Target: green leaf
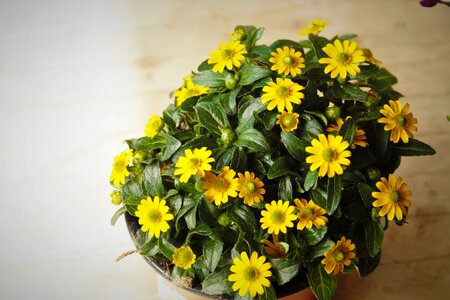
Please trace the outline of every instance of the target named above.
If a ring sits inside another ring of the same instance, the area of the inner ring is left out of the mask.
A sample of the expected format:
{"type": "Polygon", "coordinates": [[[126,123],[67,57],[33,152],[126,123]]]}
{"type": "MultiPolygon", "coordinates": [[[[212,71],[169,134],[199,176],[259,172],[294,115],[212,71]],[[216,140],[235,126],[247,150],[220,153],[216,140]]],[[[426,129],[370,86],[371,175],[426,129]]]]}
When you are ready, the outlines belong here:
{"type": "Polygon", "coordinates": [[[114,214],[111,219],[111,225],[115,225],[115,224],[120,216],[124,214],[127,210],[125,206],[121,206],[114,214]]]}
{"type": "MultiPolygon", "coordinates": [[[[197,217],[196,217],[198,205],[196,205],[186,213],[185,216],[186,226],[187,224],[188,229],[192,230],[193,229],[196,227],[197,221],[197,217]]],[[[191,233],[193,231],[189,232],[191,233]]]]}
{"type": "Polygon", "coordinates": [[[123,199],[123,203],[127,211],[133,216],[135,216],[135,212],[137,209],[137,207],[140,203],[142,199],[141,197],[129,197],[123,199]]]}
{"type": "Polygon", "coordinates": [[[340,205],[343,215],[349,219],[354,221],[358,223],[363,223],[371,220],[371,214],[370,216],[371,208],[367,209],[362,201],[356,186],[350,186],[343,191],[341,204],[340,205]]]}
{"type": "Polygon", "coordinates": [[[166,144],[166,140],[163,136],[157,135],[156,136],[152,138],[148,137],[144,137],[137,139],[131,139],[126,141],[130,148],[135,150],[146,151],[150,151],[163,148],[166,144]]]}
{"type": "Polygon", "coordinates": [[[305,178],[304,185],[305,192],[306,191],[310,191],[308,190],[313,189],[316,187],[318,178],[318,170],[312,171],[309,170],[305,178]]]}
{"type": "Polygon", "coordinates": [[[286,148],[290,155],[294,158],[299,161],[304,161],[306,156],[305,148],[307,147],[307,144],[291,133],[286,132],[282,131],[281,134],[281,141],[282,143],[286,148]]]}
{"type": "Polygon", "coordinates": [[[255,298],[253,299],[258,300],[277,300],[277,297],[276,292],[272,284],[268,287],[264,287],[264,293],[261,295],[257,294],[255,298]]]}
{"type": "Polygon", "coordinates": [[[236,88],[227,93],[222,93],[218,95],[218,99],[226,113],[226,114],[231,115],[235,115],[237,111],[236,98],[240,91],[240,88],[236,88]]]}
{"type": "Polygon", "coordinates": [[[232,292],[232,282],[229,281],[228,278],[231,273],[230,268],[225,268],[217,272],[212,273],[207,277],[205,279],[202,283],[202,291],[209,295],[218,295],[230,293],[232,292]]]}
{"type": "Polygon", "coordinates": [[[130,197],[143,198],[146,196],[145,195],[142,189],[141,185],[134,180],[130,180],[125,183],[122,188],[123,197],[124,199],[130,197]]]}
{"type": "Polygon", "coordinates": [[[363,202],[365,207],[368,209],[372,209],[373,207],[372,202],[373,204],[374,199],[372,196],[372,192],[374,191],[370,186],[364,183],[359,183],[358,186],[358,191],[361,198],[363,202]]]}
{"type": "Polygon", "coordinates": [[[286,176],[282,178],[281,179],[278,186],[278,199],[288,200],[292,200],[293,198],[293,189],[290,177],[288,176],[286,176]]]}
{"type": "Polygon", "coordinates": [[[366,241],[366,245],[368,252],[371,257],[374,257],[380,252],[383,239],[384,235],[384,231],[379,221],[375,221],[371,221],[364,224],[364,229],[366,241]]]}
{"type": "Polygon", "coordinates": [[[222,254],[224,243],[218,240],[210,240],[203,245],[203,254],[205,258],[205,262],[207,267],[209,271],[214,272],[218,264],[222,254]]]}
{"type": "Polygon", "coordinates": [[[162,183],[162,180],[160,172],[160,166],[159,162],[155,160],[146,166],[142,174],[143,185],[148,194],[149,194],[153,197],[158,196],[161,198],[165,196],[166,192],[164,187],[162,183]]]}
{"type": "Polygon", "coordinates": [[[236,140],[235,145],[239,147],[239,146],[248,148],[249,152],[261,152],[266,153],[270,151],[270,147],[268,142],[264,136],[261,132],[255,129],[251,128],[244,131],[239,134],[238,137],[237,142],[236,140]]]}
{"type": "Polygon", "coordinates": [[[369,84],[373,86],[374,89],[380,92],[383,92],[387,90],[391,89],[392,85],[396,84],[397,82],[397,78],[384,68],[381,68],[373,76],[369,77],[369,84]]]}
{"type": "Polygon", "coordinates": [[[286,157],[280,157],[273,163],[269,170],[267,175],[268,179],[272,179],[287,175],[291,173],[290,168],[292,164],[290,160],[286,157]]]}
{"type": "Polygon", "coordinates": [[[357,34],[351,33],[347,34],[345,34],[338,37],[339,39],[339,40],[343,41],[345,40],[349,40],[353,39],[357,37],[357,34]]]}
{"type": "Polygon", "coordinates": [[[319,58],[327,57],[327,56],[322,49],[324,47],[330,42],[329,40],[323,37],[314,35],[309,35],[309,39],[313,45],[317,60],[321,59],[319,58]]]}
{"type": "Polygon", "coordinates": [[[248,206],[245,205],[233,206],[229,211],[229,215],[230,219],[236,223],[240,228],[243,233],[244,231],[246,238],[253,238],[256,231],[256,227],[258,224],[252,211],[248,206]]]}
{"type": "Polygon", "coordinates": [[[238,172],[244,173],[247,169],[247,155],[245,150],[241,148],[235,148],[235,150],[231,159],[230,164],[230,168],[238,172]]]}
{"type": "Polygon", "coordinates": [[[328,214],[332,215],[334,213],[338,206],[340,202],[342,193],[342,176],[340,175],[336,175],[333,177],[328,179],[327,192],[327,206],[323,208],[327,209],[328,214]]]}
{"type": "Polygon", "coordinates": [[[308,270],[308,281],[310,285],[313,292],[318,300],[331,300],[335,292],[337,284],[337,278],[331,274],[327,274],[322,265],[320,264],[315,267],[308,270]]]}
{"type": "Polygon", "coordinates": [[[377,124],[375,128],[375,155],[378,160],[382,160],[385,155],[388,148],[389,143],[389,139],[390,133],[384,130],[383,125],[381,124],[377,124]]]}
{"type": "Polygon", "coordinates": [[[341,128],[337,134],[343,137],[343,141],[346,141],[351,145],[355,135],[356,131],[356,126],[351,117],[342,124],[341,128]]]}
{"type": "Polygon", "coordinates": [[[179,231],[179,223],[180,219],[194,207],[198,204],[198,201],[190,197],[184,197],[183,202],[183,204],[176,217],[175,222],[175,227],[176,231],[179,231]]]}
{"type": "Polygon", "coordinates": [[[168,259],[172,262],[173,256],[175,249],[177,248],[164,238],[162,237],[161,236],[158,240],[158,244],[160,252],[168,259]]]}
{"type": "Polygon", "coordinates": [[[213,88],[218,88],[225,87],[225,76],[226,72],[221,73],[215,72],[211,70],[207,70],[194,75],[193,82],[196,84],[213,88]]]}
{"type": "Polygon", "coordinates": [[[328,230],[327,226],[323,226],[319,229],[313,226],[312,228],[308,229],[309,228],[305,228],[299,232],[300,236],[304,238],[309,246],[314,246],[321,242],[328,230]]]}
{"type": "Polygon", "coordinates": [[[220,107],[217,103],[209,102],[199,102],[194,108],[198,118],[200,124],[206,128],[210,131],[220,136],[221,134],[220,128],[231,128],[227,117],[224,111],[222,111],[220,107]]]}
{"type": "Polygon", "coordinates": [[[395,153],[396,154],[400,156],[417,156],[430,155],[434,155],[436,152],[432,147],[418,140],[410,138],[408,143],[399,142],[399,143],[390,145],[395,153]]]}
{"type": "Polygon", "coordinates": [[[139,247],[139,254],[143,255],[152,256],[156,255],[159,251],[158,238],[157,238],[154,236],[150,238],[151,239],[139,247]]]}
{"type": "Polygon", "coordinates": [[[298,260],[288,259],[269,259],[272,264],[272,270],[273,274],[275,277],[278,285],[280,286],[288,282],[297,275],[300,269],[300,264],[298,260]]]}
{"type": "Polygon", "coordinates": [[[163,149],[162,154],[160,158],[161,161],[165,161],[169,159],[181,146],[182,145],[181,142],[172,136],[168,134],[164,137],[166,137],[166,147],[163,149]]]}
{"type": "Polygon", "coordinates": [[[307,143],[311,143],[312,140],[317,138],[320,133],[323,133],[324,130],[320,123],[317,120],[317,119],[307,114],[304,114],[300,117],[306,122],[301,122],[304,124],[296,130],[299,134],[299,137],[307,143]]]}
{"type": "Polygon", "coordinates": [[[262,27],[251,31],[249,35],[247,32],[247,49],[250,50],[254,47],[257,41],[262,37],[264,30],[262,27]]]}
{"type": "Polygon", "coordinates": [[[279,39],[281,40],[277,40],[269,46],[273,53],[274,52],[279,48],[283,48],[285,46],[299,50],[301,49],[301,47],[299,43],[295,41],[286,39],[279,39]]]}
{"type": "Polygon", "coordinates": [[[306,258],[308,261],[312,261],[317,258],[320,257],[324,256],[324,254],[332,248],[335,244],[332,240],[328,239],[325,239],[318,244],[313,247],[312,246],[306,254],[306,258]]]}
{"type": "Polygon", "coordinates": [[[248,96],[242,99],[239,106],[237,115],[238,119],[238,125],[235,131],[239,133],[254,127],[255,119],[254,115],[264,111],[265,107],[262,103],[260,98],[255,98],[248,96]]]}
{"type": "Polygon", "coordinates": [[[187,241],[188,239],[189,241],[193,234],[204,236],[210,236],[214,234],[214,232],[208,225],[204,223],[199,223],[195,228],[190,231],[187,237],[187,241]]]}
{"type": "Polygon", "coordinates": [[[377,267],[380,261],[381,255],[381,251],[379,251],[377,255],[374,257],[360,257],[358,260],[358,266],[359,274],[363,277],[367,276],[368,275],[374,271],[377,267]]]}
{"type": "Polygon", "coordinates": [[[364,102],[366,100],[367,96],[367,94],[362,90],[358,87],[349,84],[345,84],[342,88],[343,92],[342,98],[364,102]]]}
{"type": "Polygon", "coordinates": [[[238,74],[239,74],[240,78],[238,84],[238,85],[243,86],[248,85],[260,79],[270,75],[272,70],[254,65],[249,64],[245,64],[240,70],[238,74]]]}

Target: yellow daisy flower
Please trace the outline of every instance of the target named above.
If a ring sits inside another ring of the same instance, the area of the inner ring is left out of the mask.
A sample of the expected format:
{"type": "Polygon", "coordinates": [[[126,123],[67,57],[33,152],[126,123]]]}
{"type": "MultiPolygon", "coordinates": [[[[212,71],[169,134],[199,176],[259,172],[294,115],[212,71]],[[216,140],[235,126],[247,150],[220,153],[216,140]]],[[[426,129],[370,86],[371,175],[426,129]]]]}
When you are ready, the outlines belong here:
{"type": "Polygon", "coordinates": [[[335,275],[339,274],[344,268],[344,266],[350,266],[351,262],[356,256],[355,252],[353,251],[355,248],[355,244],[349,239],[342,237],[329,251],[324,254],[325,258],[321,262],[325,267],[325,271],[329,274],[333,273],[335,275]]]}
{"type": "Polygon", "coordinates": [[[277,115],[277,119],[276,124],[280,125],[281,129],[286,132],[290,132],[296,130],[299,122],[299,114],[290,112],[282,112],[281,114],[277,115]]]}
{"type": "Polygon", "coordinates": [[[330,24],[330,22],[326,20],[322,20],[317,18],[312,21],[314,22],[308,23],[306,27],[301,29],[299,35],[299,36],[303,36],[311,34],[316,35],[320,33],[326,26],[330,24]]]}
{"type": "Polygon", "coordinates": [[[192,97],[197,96],[203,95],[208,93],[209,89],[208,87],[200,85],[197,85],[192,82],[192,80],[185,80],[185,86],[182,87],[174,93],[175,101],[175,106],[177,107],[183,103],[186,100],[192,97]]]}
{"type": "Polygon", "coordinates": [[[272,111],[276,106],[280,113],[284,111],[285,107],[290,113],[293,109],[292,103],[299,104],[304,97],[304,94],[299,91],[305,88],[289,79],[276,78],[276,82],[270,82],[262,88],[264,93],[261,98],[263,104],[269,102],[267,109],[272,111]]]}
{"type": "Polygon", "coordinates": [[[137,207],[135,214],[139,219],[138,220],[139,224],[142,225],[141,230],[148,233],[151,237],[156,236],[154,237],[159,238],[161,232],[166,232],[169,228],[168,221],[174,219],[174,216],[169,212],[169,208],[166,204],[166,200],[162,200],[157,196],[153,197],[153,201],[151,197],[147,197],[147,199],[142,199],[140,204],[137,207]]]}
{"type": "Polygon", "coordinates": [[[176,175],[181,175],[180,180],[182,182],[187,182],[191,176],[199,175],[203,177],[205,176],[205,171],[210,171],[212,168],[210,164],[215,159],[211,157],[212,152],[205,147],[200,148],[202,149],[195,148],[193,152],[190,148],[185,150],[185,156],[180,156],[176,164],[176,169],[174,173],[176,175]]]}
{"type": "Polygon", "coordinates": [[[344,173],[341,165],[349,166],[351,161],[347,158],[351,156],[351,152],[347,149],[350,144],[346,141],[342,141],[343,137],[338,135],[334,136],[330,134],[327,138],[324,134],[320,134],[318,138],[311,141],[312,146],[305,147],[305,151],[312,154],[305,159],[307,163],[311,164],[310,170],[314,171],[320,167],[319,172],[319,176],[322,177],[326,175],[331,178],[336,174],[340,175],[344,173]]]}
{"type": "Polygon", "coordinates": [[[378,188],[379,192],[372,192],[372,196],[376,199],[373,203],[373,207],[381,207],[379,214],[380,217],[387,215],[388,220],[390,221],[394,220],[394,215],[398,221],[402,220],[407,213],[406,207],[410,207],[411,203],[408,199],[412,194],[408,187],[404,182],[400,176],[398,180],[394,174],[389,174],[388,180],[383,176],[380,181],[376,183],[376,187],[378,188]]]}
{"type": "Polygon", "coordinates": [[[291,222],[297,219],[297,217],[294,213],[295,207],[289,205],[289,201],[278,200],[278,202],[273,200],[270,204],[265,205],[266,210],[261,211],[262,218],[260,220],[261,224],[262,222],[261,228],[264,229],[268,228],[268,233],[270,234],[274,233],[274,234],[278,235],[280,231],[283,233],[287,233],[287,227],[291,228],[295,225],[291,222]]]}
{"type": "Polygon", "coordinates": [[[183,269],[187,270],[194,264],[196,257],[192,250],[189,246],[182,246],[182,247],[175,249],[173,254],[173,258],[172,260],[175,265],[176,266],[183,269]]]}
{"type": "Polygon", "coordinates": [[[241,62],[245,60],[244,54],[247,54],[247,51],[245,50],[245,46],[238,41],[229,41],[227,44],[221,43],[219,48],[211,53],[210,54],[211,58],[208,60],[208,64],[214,64],[212,71],[222,73],[226,67],[228,70],[232,70],[233,66],[237,68],[241,67],[241,62]]]}
{"type": "Polygon", "coordinates": [[[264,287],[270,287],[270,282],[267,278],[271,278],[272,274],[270,270],[271,266],[272,266],[270,262],[266,262],[266,256],[258,256],[257,252],[254,251],[249,259],[247,252],[242,252],[239,257],[234,257],[233,265],[229,268],[233,274],[229,275],[228,280],[233,283],[232,287],[234,291],[239,291],[239,294],[242,298],[248,291],[251,297],[255,297],[257,293],[260,295],[264,294],[264,287]]]}
{"type": "Polygon", "coordinates": [[[162,118],[160,116],[152,115],[145,127],[145,133],[148,137],[152,138],[158,134],[162,130],[164,126],[164,122],[162,118]]]}
{"type": "Polygon", "coordinates": [[[202,184],[202,188],[206,190],[205,195],[210,203],[214,202],[218,206],[222,203],[228,202],[228,197],[237,197],[238,180],[239,179],[235,178],[236,172],[225,165],[222,172],[218,176],[211,172],[207,172],[204,178],[204,182],[202,184]]]}
{"type": "Polygon", "coordinates": [[[287,46],[282,47],[284,48],[277,48],[276,52],[272,52],[271,55],[272,56],[269,60],[273,65],[270,70],[276,71],[280,74],[288,75],[289,74],[294,77],[301,74],[301,69],[305,67],[305,61],[303,57],[301,52],[297,51],[294,49],[287,46]]]}
{"type": "Polygon", "coordinates": [[[245,174],[238,173],[238,180],[237,191],[239,191],[239,197],[244,199],[244,203],[250,206],[252,206],[254,202],[258,203],[263,200],[263,195],[265,194],[264,183],[252,172],[245,171],[245,174]]]}
{"type": "Polygon", "coordinates": [[[261,240],[261,241],[265,246],[264,245],[264,250],[270,257],[279,259],[284,258],[287,256],[285,249],[280,243],[276,242],[273,243],[265,239],[261,240]]]}
{"type": "Polygon", "coordinates": [[[390,100],[389,103],[384,105],[380,112],[384,116],[377,121],[380,123],[385,123],[384,130],[387,131],[391,131],[390,136],[390,140],[395,143],[399,142],[400,138],[404,143],[408,143],[409,137],[413,138],[413,131],[417,131],[417,119],[413,117],[413,113],[408,113],[409,109],[409,104],[407,103],[402,109],[402,103],[398,100],[390,100]]]}
{"type": "MultiPolygon", "coordinates": [[[[366,142],[367,138],[363,129],[358,129],[360,128],[356,127],[355,134],[351,145],[351,149],[355,149],[357,147],[355,146],[365,147],[369,144],[366,142]]],[[[330,125],[326,130],[331,133],[332,132],[339,132],[344,122],[342,118],[338,118],[337,120],[336,118],[336,124],[330,124],[330,125]]],[[[347,117],[346,119],[350,118],[351,117],[347,117]]]]}
{"type": "Polygon", "coordinates": [[[334,45],[330,43],[325,46],[322,50],[330,57],[326,58],[321,58],[319,61],[320,64],[328,64],[324,70],[325,74],[331,73],[331,78],[336,78],[339,74],[342,79],[344,79],[347,77],[347,73],[353,76],[360,73],[360,69],[357,64],[365,61],[365,58],[361,49],[357,49],[358,46],[356,42],[351,42],[347,40],[342,42],[336,38],[334,45]]]}
{"type": "Polygon", "coordinates": [[[128,172],[127,167],[130,163],[130,160],[133,154],[134,153],[130,150],[131,151],[124,151],[120,153],[120,155],[114,157],[113,169],[112,170],[110,177],[110,181],[117,187],[125,183],[125,177],[129,175],[129,170],[128,172]]]}
{"type": "Polygon", "coordinates": [[[311,200],[309,202],[305,199],[294,199],[294,201],[298,210],[297,216],[299,220],[297,224],[297,229],[302,231],[305,227],[309,229],[314,225],[318,230],[323,226],[325,226],[328,221],[328,218],[324,216],[326,214],[326,210],[317,205],[311,200]]]}

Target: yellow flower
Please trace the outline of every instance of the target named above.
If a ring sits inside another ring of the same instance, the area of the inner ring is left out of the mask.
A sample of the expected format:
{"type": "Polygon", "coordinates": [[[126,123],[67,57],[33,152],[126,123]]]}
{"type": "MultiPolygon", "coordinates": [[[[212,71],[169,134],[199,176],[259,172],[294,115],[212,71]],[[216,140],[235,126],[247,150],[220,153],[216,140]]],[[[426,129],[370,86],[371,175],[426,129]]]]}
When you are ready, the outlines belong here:
{"type": "Polygon", "coordinates": [[[264,287],[270,287],[270,282],[267,278],[272,277],[272,272],[270,271],[271,263],[266,261],[266,256],[258,256],[257,252],[253,252],[250,258],[248,256],[246,252],[242,252],[239,257],[234,257],[233,265],[229,268],[233,274],[229,275],[228,279],[230,282],[234,282],[232,287],[234,291],[239,291],[239,294],[242,298],[248,291],[251,297],[255,297],[257,293],[260,295],[264,294],[264,287]]]}
{"type": "Polygon", "coordinates": [[[378,66],[381,65],[381,61],[377,60],[373,55],[373,54],[370,49],[364,48],[360,50],[364,51],[363,52],[364,58],[365,56],[365,61],[373,64],[378,66]]]}
{"type": "Polygon", "coordinates": [[[164,122],[162,118],[158,116],[154,115],[152,115],[145,127],[145,133],[148,137],[152,138],[158,134],[162,130],[164,126],[164,122]]]}
{"type": "Polygon", "coordinates": [[[391,131],[390,136],[390,140],[395,143],[399,142],[400,138],[404,143],[408,143],[409,137],[413,138],[413,131],[417,131],[417,119],[413,117],[413,113],[408,113],[409,109],[409,104],[407,103],[402,109],[402,103],[398,100],[390,100],[388,106],[386,103],[380,111],[380,113],[385,116],[378,120],[379,123],[385,123],[384,130],[387,131],[391,131]]]}
{"type": "Polygon", "coordinates": [[[210,54],[211,58],[208,60],[208,64],[214,64],[213,68],[213,72],[217,72],[222,73],[226,67],[228,70],[232,70],[234,65],[237,69],[241,66],[241,62],[245,59],[244,54],[247,54],[247,51],[245,50],[245,46],[238,41],[229,41],[227,44],[221,43],[219,48],[211,53],[210,54]]]}
{"type": "Polygon", "coordinates": [[[230,34],[229,39],[231,41],[242,41],[245,35],[245,30],[242,28],[238,28],[230,34]]]}
{"type": "Polygon", "coordinates": [[[183,246],[174,250],[173,259],[173,263],[178,267],[186,270],[190,268],[195,261],[196,257],[192,250],[189,246],[183,246]]]}
{"type": "Polygon", "coordinates": [[[319,61],[320,64],[328,64],[324,70],[325,74],[331,73],[331,78],[336,78],[339,74],[342,79],[344,79],[347,77],[347,73],[353,76],[360,72],[360,68],[356,64],[366,61],[365,60],[362,50],[357,49],[358,46],[356,42],[350,42],[346,40],[342,42],[336,38],[334,45],[330,43],[325,46],[322,50],[330,57],[326,58],[321,58],[319,61]]]}
{"type": "Polygon", "coordinates": [[[386,215],[389,221],[393,221],[394,215],[398,221],[402,220],[407,213],[406,207],[410,207],[411,203],[408,199],[412,194],[407,185],[403,181],[401,177],[397,179],[394,174],[389,174],[388,180],[383,176],[380,181],[376,183],[376,187],[378,188],[379,192],[373,192],[372,195],[376,200],[372,203],[374,207],[382,207],[378,215],[382,217],[386,215]]]}
{"type": "Polygon", "coordinates": [[[288,255],[287,254],[285,249],[280,243],[276,242],[273,243],[265,239],[261,240],[261,241],[265,246],[264,245],[264,250],[270,257],[275,258],[284,258],[288,255]]]}
{"type": "Polygon", "coordinates": [[[238,180],[237,191],[239,191],[239,197],[244,199],[244,203],[250,206],[252,206],[254,202],[258,203],[263,200],[263,195],[265,194],[264,183],[252,172],[245,171],[245,174],[238,173],[238,180]]]}
{"type": "Polygon", "coordinates": [[[192,97],[197,96],[203,95],[208,93],[209,89],[208,87],[194,84],[190,78],[189,80],[185,80],[185,86],[178,90],[174,93],[175,101],[175,106],[177,107],[183,103],[186,100],[192,97]]]}
{"type": "Polygon", "coordinates": [[[118,187],[119,186],[125,183],[125,177],[129,175],[129,170],[128,172],[127,167],[130,163],[130,160],[133,154],[134,153],[130,150],[131,151],[124,151],[120,153],[120,155],[114,157],[113,169],[112,170],[110,177],[110,181],[112,181],[114,185],[118,187]]]}
{"type": "Polygon", "coordinates": [[[290,132],[296,129],[298,125],[299,121],[299,114],[290,112],[282,112],[281,114],[277,115],[277,119],[276,124],[280,125],[281,129],[286,132],[290,132]]]}
{"type": "Polygon", "coordinates": [[[312,145],[305,148],[305,151],[312,154],[305,159],[307,163],[311,164],[310,170],[314,171],[320,167],[319,172],[319,176],[322,177],[326,175],[333,178],[336,174],[340,175],[344,173],[341,165],[350,166],[350,161],[347,157],[351,157],[351,152],[347,149],[350,144],[346,141],[342,141],[343,137],[338,135],[337,136],[329,135],[326,138],[324,134],[319,134],[319,139],[313,139],[311,143],[312,145]]]}
{"type": "Polygon", "coordinates": [[[135,214],[139,219],[138,220],[139,224],[142,225],[141,230],[148,233],[151,237],[156,236],[154,237],[159,238],[161,232],[166,232],[169,228],[168,221],[174,219],[174,216],[169,212],[169,208],[166,204],[166,200],[162,200],[157,196],[153,197],[153,201],[151,197],[147,197],[147,199],[142,199],[140,204],[137,207],[135,214]]]}
{"type": "Polygon", "coordinates": [[[297,229],[302,231],[305,227],[309,229],[314,225],[318,230],[323,226],[325,226],[328,221],[328,218],[324,216],[326,214],[326,210],[317,205],[311,200],[309,202],[305,199],[294,199],[294,201],[299,212],[298,212],[297,216],[299,220],[297,224],[297,229]]]}
{"type": "Polygon", "coordinates": [[[311,34],[316,35],[320,33],[326,26],[330,24],[330,22],[326,20],[322,20],[317,18],[312,21],[314,22],[308,23],[306,27],[301,29],[299,35],[302,36],[311,34]]]}
{"type": "Polygon", "coordinates": [[[268,228],[268,233],[270,234],[274,233],[274,234],[278,235],[280,231],[283,233],[287,233],[287,227],[291,228],[295,225],[291,222],[297,219],[297,217],[294,213],[295,206],[289,206],[289,201],[285,201],[279,200],[277,202],[273,200],[270,204],[265,205],[266,210],[261,211],[261,215],[263,216],[260,220],[261,224],[262,222],[261,228],[264,229],[268,228]]]}
{"type": "MultiPolygon", "coordinates": [[[[356,126],[355,133],[351,146],[351,150],[356,148],[356,146],[365,147],[369,144],[366,142],[367,138],[363,129],[360,129],[356,126]]],[[[327,129],[328,132],[339,132],[344,122],[342,118],[338,118],[337,120],[336,118],[336,124],[331,124],[327,129]]],[[[346,119],[350,118],[351,117],[347,117],[346,119]]]]}
{"type": "Polygon", "coordinates": [[[271,55],[272,56],[269,60],[273,65],[270,69],[276,71],[280,74],[288,75],[289,74],[294,77],[301,74],[301,69],[305,67],[305,61],[303,57],[301,52],[295,50],[295,49],[285,46],[282,48],[277,48],[276,52],[272,52],[271,55]]]}
{"type": "Polygon", "coordinates": [[[214,161],[214,158],[210,157],[213,152],[204,147],[200,149],[194,149],[194,151],[187,149],[185,151],[185,156],[180,156],[176,164],[176,169],[174,173],[176,175],[181,175],[180,180],[182,182],[187,182],[191,176],[199,175],[203,177],[205,176],[205,171],[210,171],[212,168],[210,163],[214,161]]]}
{"type": "Polygon", "coordinates": [[[305,88],[289,79],[276,78],[276,82],[270,82],[262,88],[264,93],[261,98],[263,104],[269,102],[267,109],[272,111],[276,106],[280,113],[284,111],[285,107],[289,112],[293,110],[292,103],[299,104],[304,97],[304,94],[299,91],[305,88]]]}
{"type": "Polygon", "coordinates": [[[222,203],[228,202],[228,197],[237,197],[238,178],[235,178],[236,172],[227,166],[226,165],[223,169],[222,173],[218,175],[218,176],[211,172],[207,172],[204,178],[204,182],[202,184],[202,188],[206,190],[205,195],[210,203],[214,202],[218,206],[222,203]]]}
{"type": "Polygon", "coordinates": [[[334,273],[335,276],[340,273],[344,268],[344,266],[350,266],[351,262],[356,256],[355,252],[353,251],[355,248],[355,244],[349,239],[342,237],[329,251],[324,254],[325,258],[321,262],[325,267],[325,271],[329,274],[334,273]]]}

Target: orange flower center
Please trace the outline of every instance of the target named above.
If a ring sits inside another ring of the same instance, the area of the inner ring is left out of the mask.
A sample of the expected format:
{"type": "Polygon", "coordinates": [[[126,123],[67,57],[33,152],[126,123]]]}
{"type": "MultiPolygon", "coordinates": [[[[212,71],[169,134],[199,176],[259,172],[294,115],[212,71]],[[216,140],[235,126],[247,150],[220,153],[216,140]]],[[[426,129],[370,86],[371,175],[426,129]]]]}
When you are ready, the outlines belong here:
{"type": "Polygon", "coordinates": [[[406,125],[407,121],[406,117],[401,114],[397,114],[395,118],[395,122],[398,127],[404,127],[406,125]]]}
{"type": "Polygon", "coordinates": [[[328,162],[332,161],[336,156],[336,155],[335,151],[329,148],[327,148],[323,150],[322,155],[323,159],[328,162]]]}
{"type": "Polygon", "coordinates": [[[289,66],[293,65],[294,61],[292,58],[293,57],[287,56],[285,58],[284,56],[283,63],[288,66],[289,66]]]}
{"type": "Polygon", "coordinates": [[[276,224],[280,224],[284,223],[284,215],[282,211],[278,210],[277,210],[272,213],[270,218],[272,222],[276,224]]]}
{"type": "Polygon", "coordinates": [[[341,262],[344,258],[344,252],[341,250],[336,250],[334,254],[334,258],[336,262],[341,262]]]}
{"type": "Polygon", "coordinates": [[[398,203],[398,202],[400,199],[400,195],[398,191],[392,191],[389,195],[389,197],[393,203],[398,203]]]}
{"type": "Polygon", "coordinates": [[[226,191],[229,187],[229,181],[224,178],[218,177],[215,182],[214,186],[216,190],[221,191],[226,191]]]}
{"type": "Polygon", "coordinates": [[[283,116],[282,120],[281,120],[284,126],[284,127],[289,128],[290,128],[295,125],[295,117],[292,115],[291,114],[283,116]]]}
{"type": "Polygon", "coordinates": [[[255,192],[256,190],[255,184],[252,182],[250,181],[246,183],[245,187],[250,194],[255,192]]]}

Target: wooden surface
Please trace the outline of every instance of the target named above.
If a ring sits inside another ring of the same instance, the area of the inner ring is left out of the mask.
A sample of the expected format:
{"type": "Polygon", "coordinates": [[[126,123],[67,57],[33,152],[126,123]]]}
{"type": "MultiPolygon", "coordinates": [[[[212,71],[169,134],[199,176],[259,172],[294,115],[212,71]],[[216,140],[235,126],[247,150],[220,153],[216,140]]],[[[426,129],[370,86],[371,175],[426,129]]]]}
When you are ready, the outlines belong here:
{"type": "Polygon", "coordinates": [[[403,93],[419,123],[418,138],[432,145],[439,153],[433,157],[405,158],[398,172],[412,189],[413,194],[408,226],[390,228],[385,238],[381,263],[375,273],[360,281],[355,274],[342,276],[335,299],[396,299],[443,299],[450,294],[450,240],[448,230],[450,226],[450,158],[447,151],[450,144],[450,123],[445,119],[450,113],[450,33],[450,8],[439,6],[430,9],[422,8],[415,0],[249,1],[124,1],[120,0],[48,1],[2,1],[0,5],[0,124],[1,132],[0,165],[2,169],[0,180],[1,202],[0,299],[157,299],[155,275],[139,256],[135,255],[115,264],[115,257],[133,248],[122,219],[112,228],[108,222],[116,208],[109,203],[108,179],[113,156],[125,149],[122,139],[143,135],[144,125],[151,114],[158,114],[170,103],[169,92],[179,87],[184,76],[197,67],[238,24],[251,24],[267,28],[262,43],[268,43],[279,38],[297,39],[298,30],[316,16],[333,22],[323,33],[328,36],[352,32],[358,33],[360,45],[373,49],[374,54],[399,79],[398,90],[403,93]]]}

